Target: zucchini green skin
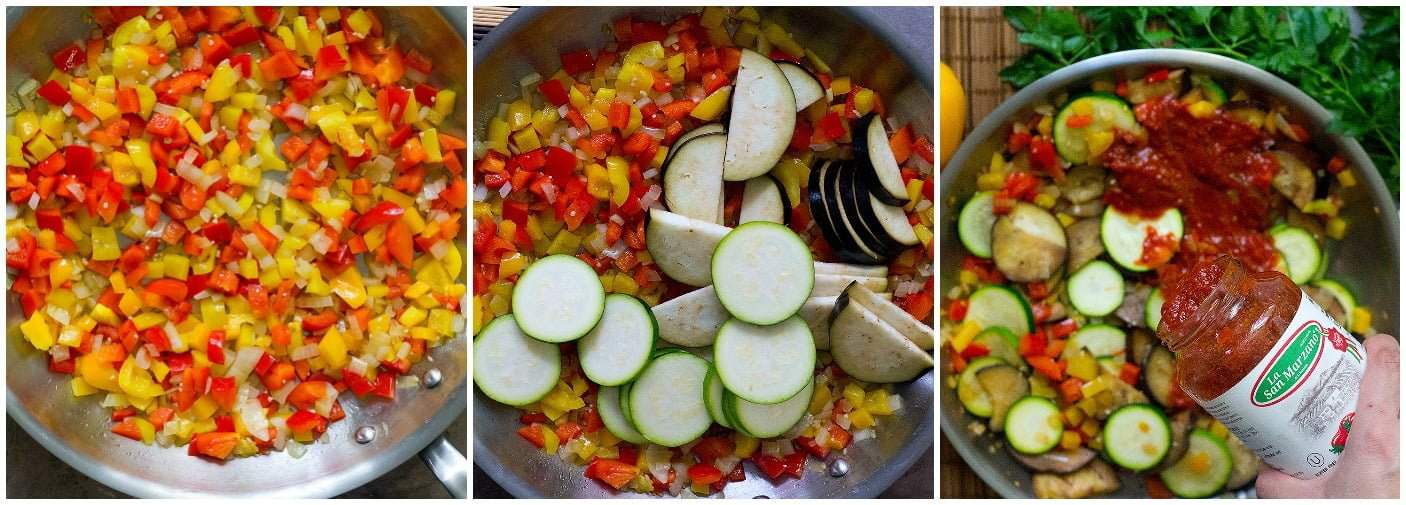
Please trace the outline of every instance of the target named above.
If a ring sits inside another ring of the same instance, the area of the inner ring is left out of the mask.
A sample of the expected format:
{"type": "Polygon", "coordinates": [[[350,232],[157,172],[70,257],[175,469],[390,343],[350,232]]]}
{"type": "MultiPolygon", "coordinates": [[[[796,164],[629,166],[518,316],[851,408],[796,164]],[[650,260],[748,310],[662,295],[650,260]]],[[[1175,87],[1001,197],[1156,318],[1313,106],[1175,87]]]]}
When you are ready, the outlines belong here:
{"type": "Polygon", "coordinates": [[[1230,478],[1233,463],[1229,448],[1223,440],[1204,429],[1197,428],[1188,437],[1189,446],[1183,458],[1171,467],[1159,473],[1160,478],[1172,493],[1181,498],[1202,498],[1212,496],[1221,490],[1230,478]],[[1197,472],[1189,468],[1188,458],[1199,452],[1208,455],[1211,461],[1206,473],[1197,472]]]}
{"type": "Polygon", "coordinates": [[[1322,247],[1310,232],[1301,228],[1285,225],[1281,225],[1270,229],[1269,234],[1275,248],[1280,254],[1288,268],[1289,277],[1297,284],[1301,285],[1309,282],[1317,273],[1324,258],[1322,247]]]}
{"type": "Polygon", "coordinates": [[[1160,322],[1161,318],[1161,309],[1164,304],[1165,300],[1159,287],[1153,289],[1149,295],[1145,303],[1145,322],[1148,328],[1155,333],[1160,322]]]}
{"type": "Polygon", "coordinates": [[[982,369],[995,365],[1006,364],[1005,360],[997,357],[985,356],[974,360],[968,364],[958,379],[958,393],[959,399],[968,412],[975,416],[986,418],[991,416],[993,412],[993,407],[989,396],[976,379],[976,373],[982,369]]]}
{"type": "Polygon", "coordinates": [[[1162,462],[1170,450],[1172,441],[1170,422],[1161,409],[1147,403],[1136,403],[1122,406],[1109,415],[1103,427],[1105,453],[1112,462],[1126,469],[1137,471],[1147,470],[1155,467],[1162,462]],[[1150,446],[1156,453],[1151,455],[1139,454],[1139,451],[1144,451],[1150,446]],[[1141,436],[1143,423],[1147,424],[1147,436],[1141,436]]]}
{"type": "Polygon", "coordinates": [[[1066,286],[1070,302],[1074,309],[1089,317],[1102,317],[1113,313],[1121,305],[1126,294],[1126,283],[1121,273],[1108,263],[1101,260],[1093,260],[1084,265],[1068,278],[1066,286]]]}
{"type": "Polygon", "coordinates": [[[991,258],[992,254],[991,235],[992,228],[996,219],[992,205],[994,192],[987,191],[977,193],[963,205],[958,217],[958,236],[964,246],[972,255],[982,258],[991,258]]]}
{"type": "Polygon", "coordinates": [[[1352,312],[1358,305],[1354,294],[1343,284],[1335,280],[1328,278],[1313,280],[1310,284],[1326,291],[1332,295],[1344,309],[1344,326],[1350,329],[1353,325],[1353,317],[1352,312]]]}
{"type": "Polygon", "coordinates": [[[1029,303],[1020,293],[1010,286],[1004,285],[989,285],[980,288],[970,296],[967,317],[981,325],[982,329],[993,326],[1001,326],[1020,334],[1034,332],[1034,315],[1029,303]],[[1010,310],[1016,305],[1020,307],[1016,310],[1010,310]],[[995,313],[998,310],[1010,312],[995,313]]]}
{"type": "Polygon", "coordinates": [[[1221,106],[1228,101],[1228,96],[1225,90],[1211,77],[1207,75],[1197,73],[1193,73],[1190,78],[1193,85],[1200,89],[1204,98],[1210,103],[1217,106],[1221,106]]]}
{"type": "Polygon", "coordinates": [[[985,346],[989,352],[989,356],[999,358],[1011,365],[1023,370],[1028,368],[1028,364],[1019,354],[1019,339],[1009,329],[999,326],[992,326],[984,330],[973,339],[973,343],[979,343],[985,346]]]}
{"type": "Polygon", "coordinates": [[[1147,218],[1122,212],[1112,206],[1108,206],[1101,217],[1100,228],[1100,238],[1109,257],[1120,266],[1130,271],[1137,272],[1149,271],[1157,265],[1145,265],[1140,262],[1146,237],[1146,227],[1152,227],[1155,233],[1162,235],[1170,234],[1178,244],[1183,238],[1185,225],[1181,210],[1174,208],[1169,208],[1156,218],[1147,218]]]}
{"type": "Polygon", "coordinates": [[[1053,121],[1053,129],[1054,145],[1061,158],[1075,165],[1087,163],[1090,159],[1086,135],[1090,130],[1115,129],[1136,132],[1143,131],[1128,103],[1115,94],[1106,92],[1090,92],[1073,97],[1058,111],[1053,121]],[[1096,111],[1094,122],[1084,127],[1074,128],[1068,126],[1067,121],[1073,113],[1073,106],[1080,101],[1090,104],[1096,111]],[[1097,119],[1104,116],[1107,120],[1097,119]]]}
{"type": "Polygon", "coordinates": [[[1064,431],[1063,422],[1049,422],[1048,418],[1061,416],[1058,406],[1050,399],[1038,396],[1026,396],[1015,402],[1008,410],[1004,427],[1005,437],[1012,448],[1023,454],[1036,455],[1048,452],[1058,445],[1064,431]]]}

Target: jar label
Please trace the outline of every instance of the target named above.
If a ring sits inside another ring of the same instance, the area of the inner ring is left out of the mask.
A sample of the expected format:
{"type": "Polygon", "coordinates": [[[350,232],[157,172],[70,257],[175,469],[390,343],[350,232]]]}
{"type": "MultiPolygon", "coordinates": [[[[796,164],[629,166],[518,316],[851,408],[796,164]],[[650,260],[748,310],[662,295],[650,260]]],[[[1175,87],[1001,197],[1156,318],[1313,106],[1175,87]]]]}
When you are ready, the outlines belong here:
{"type": "Polygon", "coordinates": [[[1311,479],[1323,475],[1334,467],[1345,446],[1354,416],[1360,385],[1365,369],[1365,349],[1305,294],[1288,328],[1258,365],[1239,382],[1220,396],[1200,405],[1223,423],[1249,448],[1254,451],[1269,465],[1300,479],[1311,479]]]}

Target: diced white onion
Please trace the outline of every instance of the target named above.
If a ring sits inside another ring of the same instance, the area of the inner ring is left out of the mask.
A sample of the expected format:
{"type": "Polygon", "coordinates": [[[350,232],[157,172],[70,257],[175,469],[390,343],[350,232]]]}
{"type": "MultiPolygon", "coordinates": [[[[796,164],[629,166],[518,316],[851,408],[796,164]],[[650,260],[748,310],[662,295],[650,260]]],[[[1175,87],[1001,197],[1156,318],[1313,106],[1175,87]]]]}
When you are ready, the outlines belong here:
{"type": "Polygon", "coordinates": [[[300,103],[292,103],[285,109],[284,114],[287,117],[295,119],[304,122],[307,120],[308,111],[306,107],[300,103]]]}
{"type": "Polygon", "coordinates": [[[234,378],[237,384],[243,383],[246,377],[252,370],[264,353],[262,349],[254,346],[249,346],[239,350],[234,361],[229,368],[225,375],[234,378]]]}
{"type": "Polygon", "coordinates": [[[320,351],[317,345],[309,343],[293,349],[290,353],[290,359],[297,361],[308,359],[320,355],[320,351]]]}

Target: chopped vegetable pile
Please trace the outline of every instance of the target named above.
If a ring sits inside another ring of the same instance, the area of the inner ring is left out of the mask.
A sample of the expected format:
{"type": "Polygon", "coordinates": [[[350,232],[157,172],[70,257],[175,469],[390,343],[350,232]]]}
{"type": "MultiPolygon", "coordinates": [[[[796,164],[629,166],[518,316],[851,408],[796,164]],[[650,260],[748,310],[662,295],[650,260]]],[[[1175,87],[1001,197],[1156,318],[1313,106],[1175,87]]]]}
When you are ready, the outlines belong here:
{"type": "Polygon", "coordinates": [[[397,389],[419,384],[410,367],[464,331],[461,236],[468,191],[460,160],[467,143],[440,129],[455,111],[456,92],[429,84],[432,61],[415,50],[402,50],[373,10],[326,7],[94,7],[94,35],[55,51],[50,75],[21,85],[7,145],[7,265],[11,286],[24,311],[19,333],[48,359],[50,371],[68,375],[74,396],[102,395],[102,405],[111,408],[112,432],[148,444],[189,447],[189,453],[218,460],[286,449],[296,458],[344,416],[341,400],[394,401],[397,389]]]}
{"type": "MultiPolygon", "coordinates": [[[[892,207],[913,230],[912,242],[879,260],[878,289],[902,313],[932,327],[933,148],[928,137],[891,119],[877,91],[861,86],[861,77],[835,76],[823,60],[753,8],[710,8],[665,23],[624,16],[608,27],[615,40],[598,51],[571,48],[560,55],[561,68],[545,76],[534,73],[519,80],[521,96],[499,105],[481,142],[475,142],[473,233],[474,261],[473,330],[482,340],[484,333],[505,334],[519,302],[513,294],[525,270],[554,255],[574,256],[593,268],[606,293],[633,295],[652,308],[709,284],[705,269],[701,284],[668,277],[661,265],[667,252],[647,243],[647,216],[662,212],[676,220],[724,231],[739,224],[745,185],[712,173],[720,187],[677,195],[666,194],[666,171],[677,170],[671,152],[706,135],[722,135],[720,120],[737,98],[737,74],[749,50],[815,78],[812,101],[804,101],[798,89],[794,131],[782,131],[784,152],[769,172],[745,176],[779,186],[776,214],[763,219],[784,224],[807,244],[816,261],[836,261],[836,255],[811,216],[807,187],[816,165],[853,156],[853,137],[864,137],[861,118],[890,118],[874,125],[895,155],[893,171],[902,202],[892,207]],[[695,212],[687,218],[663,212],[666,205],[675,213],[695,212]]],[[[903,406],[891,385],[866,383],[850,377],[823,351],[815,362],[813,391],[800,421],[779,437],[759,439],[714,423],[701,437],[677,447],[622,441],[602,419],[607,390],[583,373],[578,351],[587,344],[529,339],[531,346],[546,342],[561,350],[560,375],[544,397],[522,398],[519,436],[543,451],[584,467],[585,475],[613,489],[678,496],[721,494],[728,483],[746,479],[745,460],[772,481],[803,477],[808,462],[876,436],[875,427],[903,406]]],[[[671,341],[665,319],[656,309],[658,338],[671,341]]],[[[716,164],[722,168],[722,141],[718,141],[716,164]]]]}
{"type": "Polygon", "coordinates": [[[1300,118],[1284,104],[1247,87],[1182,68],[1149,68],[1141,75],[1115,72],[1022,113],[1002,133],[1006,141],[977,172],[977,193],[961,203],[956,229],[966,251],[955,283],[946,290],[941,322],[948,381],[972,419],[968,427],[976,434],[1001,433],[1012,456],[1032,471],[1034,495],[1044,498],[1078,498],[1116,491],[1121,485],[1112,465],[1141,473],[1153,497],[1204,497],[1252,483],[1260,459],[1182,390],[1176,372],[1177,357],[1156,338],[1164,300],[1171,299],[1187,270],[1206,258],[1232,254],[1254,271],[1280,270],[1335,319],[1358,336],[1372,333],[1372,314],[1330,270],[1327,242],[1341,239],[1350,224],[1338,213],[1360,170],[1340,156],[1318,152],[1300,118]]]}

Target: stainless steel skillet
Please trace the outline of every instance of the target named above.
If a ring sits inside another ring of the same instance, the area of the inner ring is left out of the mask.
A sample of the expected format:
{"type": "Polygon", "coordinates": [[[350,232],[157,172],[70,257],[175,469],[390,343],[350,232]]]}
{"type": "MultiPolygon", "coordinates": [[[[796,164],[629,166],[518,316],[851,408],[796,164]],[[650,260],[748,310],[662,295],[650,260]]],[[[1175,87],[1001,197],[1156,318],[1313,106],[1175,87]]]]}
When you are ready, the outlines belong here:
{"type": "MultiPolygon", "coordinates": [[[[35,440],[75,469],[121,492],[142,497],[210,496],[269,497],[330,497],[357,487],[389,471],[418,452],[456,497],[466,496],[468,466],[464,457],[446,441],[444,429],[465,410],[467,389],[467,335],[432,350],[429,359],[412,369],[425,383],[433,370],[440,378],[438,387],[399,390],[396,401],[343,402],[348,418],[328,429],[332,443],[312,446],[300,460],[284,452],[217,463],[186,455],[183,449],[141,445],[109,433],[108,413],[94,397],[74,398],[62,376],[48,372],[45,358],[14,332],[6,332],[7,411],[35,440]],[[363,427],[374,431],[374,439],[364,445],[353,441],[356,430],[363,427]]],[[[48,55],[72,41],[86,38],[94,25],[84,18],[87,8],[35,7],[7,7],[7,93],[12,93],[25,79],[45,77],[52,67],[48,55]]],[[[431,56],[435,64],[431,81],[466,96],[465,29],[464,8],[378,8],[377,13],[389,29],[399,32],[401,43],[431,56]]],[[[19,304],[11,296],[7,314],[7,327],[12,329],[20,318],[19,304]]],[[[465,106],[447,121],[462,133],[466,120],[465,106]]]]}

